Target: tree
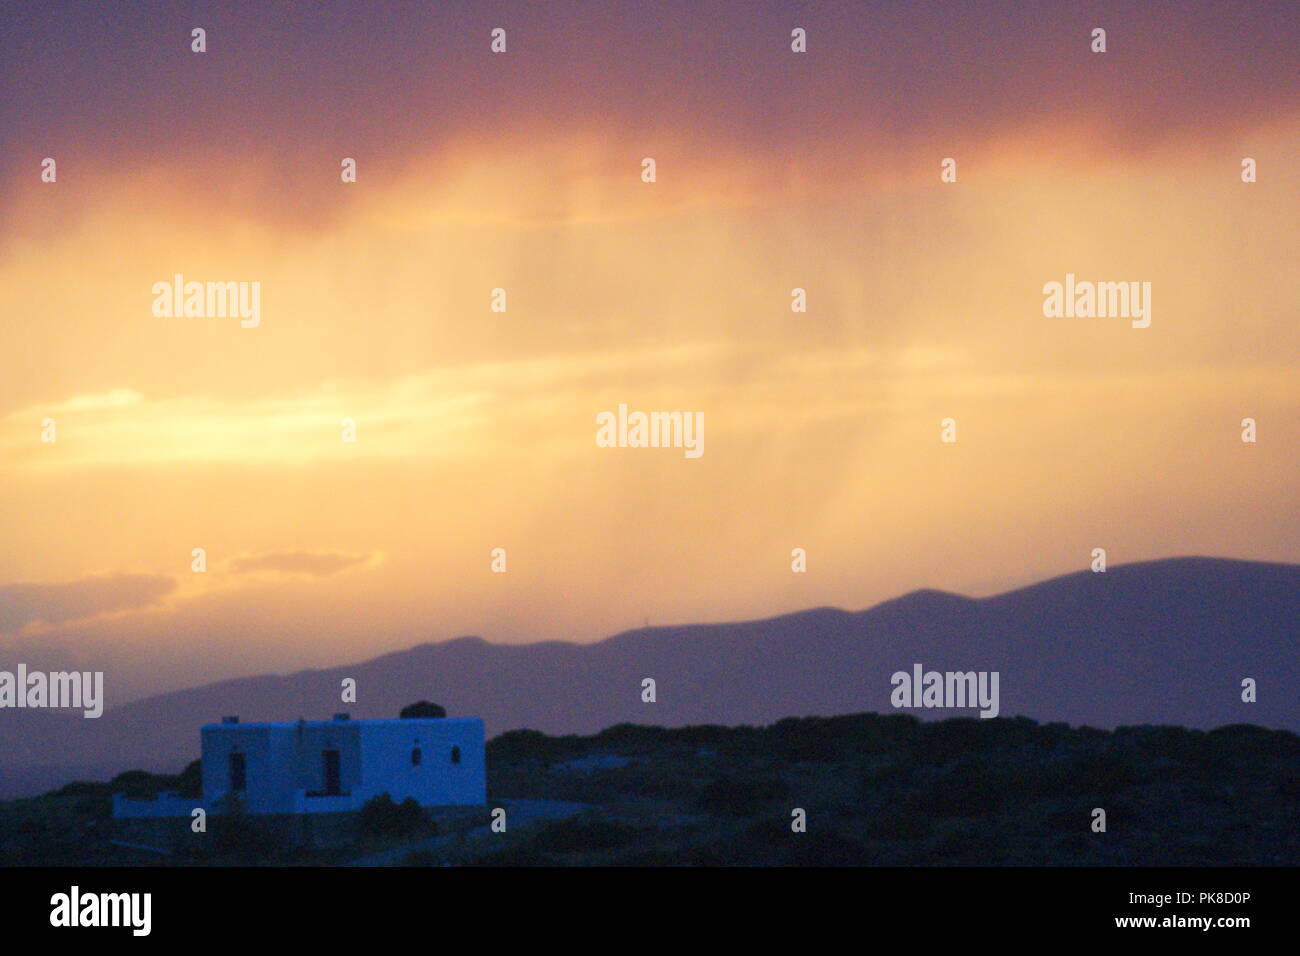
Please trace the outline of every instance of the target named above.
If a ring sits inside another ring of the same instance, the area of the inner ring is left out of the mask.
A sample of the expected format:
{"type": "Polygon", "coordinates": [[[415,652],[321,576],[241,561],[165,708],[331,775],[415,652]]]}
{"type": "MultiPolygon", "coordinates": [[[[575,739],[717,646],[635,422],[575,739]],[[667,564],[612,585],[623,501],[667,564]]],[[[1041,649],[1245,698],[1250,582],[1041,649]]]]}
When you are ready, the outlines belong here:
{"type": "Polygon", "coordinates": [[[414,718],[446,718],[446,710],[440,705],[424,700],[406,706],[401,709],[399,717],[403,719],[414,718]]]}

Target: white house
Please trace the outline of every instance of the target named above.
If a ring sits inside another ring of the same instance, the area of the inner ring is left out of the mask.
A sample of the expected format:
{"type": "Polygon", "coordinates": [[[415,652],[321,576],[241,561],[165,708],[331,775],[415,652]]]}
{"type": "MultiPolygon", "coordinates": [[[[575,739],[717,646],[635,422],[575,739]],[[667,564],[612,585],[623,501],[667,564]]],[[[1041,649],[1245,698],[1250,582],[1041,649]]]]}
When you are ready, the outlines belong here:
{"type": "Polygon", "coordinates": [[[120,794],[114,796],[114,817],[189,816],[197,806],[211,814],[227,811],[238,802],[247,813],[297,815],[357,811],[371,798],[386,792],[398,803],[409,796],[424,806],[485,804],[486,798],[484,723],[478,718],[426,718],[354,720],[343,713],[328,721],[241,723],[234,717],[202,727],[202,799],[165,794],[154,800],[131,800],[120,794]]]}

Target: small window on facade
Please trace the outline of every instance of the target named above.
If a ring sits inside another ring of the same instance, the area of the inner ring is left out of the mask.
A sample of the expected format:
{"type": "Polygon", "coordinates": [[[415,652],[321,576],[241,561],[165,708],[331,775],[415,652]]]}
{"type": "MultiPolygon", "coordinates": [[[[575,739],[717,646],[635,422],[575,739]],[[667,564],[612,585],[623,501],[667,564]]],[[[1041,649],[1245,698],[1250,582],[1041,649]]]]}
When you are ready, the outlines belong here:
{"type": "Polygon", "coordinates": [[[327,749],[322,751],[324,785],[324,794],[334,796],[341,795],[341,760],[340,751],[336,749],[327,749]]]}
{"type": "Polygon", "coordinates": [[[229,790],[239,792],[246,790],[246,766],[245,755],[241,752],[231,752],[228,757],[228,768],[229,790]]]}
{"type": "Polygon", "coordinates": [[[453,746],[451,749],[451,762],[454,764],[459,764],[461,760],[461,754],[459,746],[453,746]]]}
{"type": "Polygon", "coordinates": [[[417,766],[421,764],[422,754],[420,747],[414,747],[411,752],[411,764],[417,766]]]}

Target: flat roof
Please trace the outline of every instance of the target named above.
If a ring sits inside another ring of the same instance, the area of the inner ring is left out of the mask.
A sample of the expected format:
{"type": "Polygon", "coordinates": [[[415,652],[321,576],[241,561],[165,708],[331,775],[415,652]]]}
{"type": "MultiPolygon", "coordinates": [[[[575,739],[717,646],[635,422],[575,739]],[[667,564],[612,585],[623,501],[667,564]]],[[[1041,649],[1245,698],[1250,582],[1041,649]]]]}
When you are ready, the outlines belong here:
{"type": "Polygon", "coordinates": [[[307,727],[384,726],[416,726],[447,723],[460,724],[470,723],[481,724],[483,719],[477,717],[446,717],[442,718],[385,718],[373,719],[351,718],[344,720],[309,720],[221,723],[211,723],[201,726],[203,730],[215,729],[220,730],[249,729],[294,729],[301,725],[307,727]]]}

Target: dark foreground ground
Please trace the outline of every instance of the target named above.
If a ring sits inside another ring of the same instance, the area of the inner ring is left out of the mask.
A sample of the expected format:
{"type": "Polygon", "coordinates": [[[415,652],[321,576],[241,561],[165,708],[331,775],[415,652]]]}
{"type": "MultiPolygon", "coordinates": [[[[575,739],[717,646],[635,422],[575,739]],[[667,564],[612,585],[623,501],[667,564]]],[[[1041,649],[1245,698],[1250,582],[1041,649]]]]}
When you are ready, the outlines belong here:
{"type": "Polygon", "coordinates": [[[702,726],[674,729],[619,724],[591,737],[550,737],[531,731],[508,732],[488,743],[489,801],[487,808],[412,813],[390,805],[373,807],[355,820],[344,840],[324,849],[296,847],[260,831],[255,819],[215,818],[196,847],[164,855],[114,845],[110,805],[113,791],[194,790],[198,763],[173,778],[131,771],[108,783],[76,783],[40,797],[0,803],[0,865],[75,864],[227,865],[231,864],[728,865],[1296,865],[1300,859],[1300,737],[1241,724],[1206,733],[1173,727],[1131,727],[1109,732],[1015,719],[959,719],[924,724],[909,716],[865,714],[833,718],[786,719],[766,728],[702,726]],[[490,809],[506,808],[506,832],[489,829],[490,809]],[[791,830],[796,808],[806,813],[806,833],[791,830]],[[1092,829],[1096,808],[1105,810],[1105,833],[1092,829]]]}

